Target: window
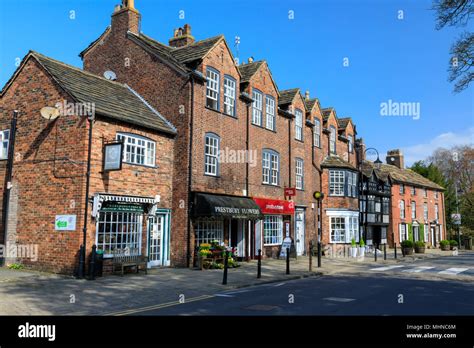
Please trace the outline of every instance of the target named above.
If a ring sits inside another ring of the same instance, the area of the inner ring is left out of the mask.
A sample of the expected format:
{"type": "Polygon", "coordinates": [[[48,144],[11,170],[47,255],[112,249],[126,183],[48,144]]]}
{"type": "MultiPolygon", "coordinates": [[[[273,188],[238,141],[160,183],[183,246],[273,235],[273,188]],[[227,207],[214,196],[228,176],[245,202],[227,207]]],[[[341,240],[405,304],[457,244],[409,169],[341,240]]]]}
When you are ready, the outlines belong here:
{"type": "Polygon", "coordinates": [[[1,143],[0,152],[0,159],[7,159],[8,157],[9,139],[10,131],[8,130],[3,130],[5,131],[0,131],[0,139],[1,143]]]}
{"type": "Polygon", "coordinates": [[[297,158],[295,167],[296,169],[296,189],[303,190],[304,188],[304,163],[302,159],[297,158]]]}
{"type": "Polygon", "coordinates": [[[205,174],[208,175],[217,176],[219,172],[219,160],[218,158],[220,142],[220,138],[216,134],[212,133],[207,133],[205,139],[205,174]]]}
{"type": "Polygon", "coordinates": [[[203,243],[210,243],[215,240],[219,242],[224,242],[223,233],[223,221],[215,220],[201,220],[196,222],[195,227],[195,231],[196,245],[198,246],[203,243]]]}
{"type": "Polygon", "coordinates": [[[416,219],[416,202],[412,201],[414,202],[411,202],[411,210],[412,214],[411,215],[412,219],[416,219]]]}
{"type": "Polygon", "coordinates": [[[220,78],[219,73],[215,70],[211,68],[207,68],[206,76],[207,76],[206,100],[206,105],[207,107],[215,110],[219,110],[219,88],[220,90],[219,82],[220,78]]]}
{"type": "Polygon", "coordinates": [[[425,202],[423,206],[424,212],[424,218],[426,222],[428,219],[428,204],[426,203],[425,202]]]}
{"type": "Polygon", "coordinates": [[[296,108],[295,115],[295,139],[302,141],[303,139],[303,114],[301,110],[297,109],[296,108]]]}
{"type": "Polygon", "coordinates": [[[283,227],[283,220],[282,216],[278,215],[265,215],[264,218],[264,227],[263,225],[264,233],[264,245],[278,245],[282,243],[283,227]]]}
{"type": "Polygon", "coordinates": [[[382,206],[382,213],[385,215],[389,214],[390,206],[390,198],[386,197],[383,197],[382,206]]]}
{"type": "Polygon", "coordinates": [[[257,90],[254,89],[252,95],[253,100],[252,117],[252,123],[261,126],[262,124],[262,93],[257,90]]]}
{"type": "Polygon", "coordinates": [[[321,123],[319,119],[315,119],[314,134],[313,132],[314,142],[314,146],[319,147],[321,147],[321,143],[320,145],[321,139],[321,123]]]}
{"type": "Polygon", "coordinates": [[[275,186],[279,184],[279,154],[272,150],[263,150],[262,162],[263,182],[265,184],[275,185],[275,186]]]}
{"type": "Polygon", "coordinates": [[[353,197],[357,197],[357,173],[351,172],[347,172],[348,182],[348,196],[353,197]]]}
{"type": "Polygon", "coordinates": [[[403,184],[400,184],[399,189],[400,189],[399,193],[402,194],[406,193],[405,192],[405,188],[403,184]]]}
{"type": "Polygon", "coordinates": [[[345,172],[343,171],[330,170],[329,173],[330,184],[329,185],[329,194],[332,196],[344,196],[344,176],[345,172]]]}
{"type": "Polygon", "coordinates": [[[435,204],[435,219],[438,220],[439,220],[439,213],[438,204],[435,204]]]}
{"type": "Polygon", "coordinates": [[[427,190],[425,187],[423,190],[423,197],[427,198],[428,196],[427,190]]]}
{"type": "Polygon", "coordinates": [[[224,76],[224,113],[231,116],[235,116],[235,109],[236,103],[235,105],[236,93],[236,81],[232,78],[228,76],[224,76]]]}
{"type": "Polygon", "coordinates": [[[349,153],[352,153],[353,151],[353,137],[352,135],[348,135],[348,147],[349,153]]]}
{"type": "Polygon", "coordinates": [[[399,204],[400,212],[400,218],[404,219],[405,217],[405,204],[404,200],[400,200],[399,204]]]}
{"type": "Polygon", "coordinates": [[[155,166],[155,150],[156,146],[154,141],[141,136],[129,134],[118,133],[116,137],[118,141],[122,141],[124,145],[123,158],[123,162],[131,164],[135,164],[149,166],[155,166]]]}
{"type": "Polygon", "coordinates": [[[412,185],[410,189],[411,191],[411,195],[416,195],[416,188],[413,186],[412,185]]]}
{"type": "Polygon", "coordinates": [[[274,131],[276,127],[275,123],[275,99],[269,96],[266,96],[266,128],[274,131]]]}
{"type": "Polygon", "coordinates": [[[110,212],[100,212],[97,224],[97,245],[98,249],[103,251],[105,256],[112,256],[114,250],[121,250],[128,248],[136,254],[141,255],[142,213],[120,212],[110,212]]]}
{"type": "Polygon", "coordinates": [[[399,237],[400,241],[401,242],[408,239],[407,228],[406,229],[406,224],[400,224],[399,227],[400,239],[399,237]]]}
{"type": "Polygon", "coordinates": [[[429,226],[430,225],[426,224],[424,226],[424,242],[426,242],[426,244],[429,240],[429,226]]]}
{"type": "Polygon", "coordinates": [[[351,242],[352,240],[353,239],[357,241],[358,241],[358,233],[359,225],[358,227],[359,222],[358,217],[349,217],[349,234],[347,239],[346,242],[351,242]]]}
{"type": "Polygon", "coordinates": [[[434,198],[437,199],[438,199],[438,191],[434,191],[434,198]]]}
{"type": "Polygon", "coordinates": [[[336,130],[334,126],[331,126],[330,129],[330,153],[335,154],[336,152],[336,130]]]}
{"type": "Polygon", "coordinates": [[[331,233],[330,231],[331,242],[334,243],[345,243],[345,237],[346,239],[345,230],[345,218],[343,217],[331,217],[330,219],[331,233]]]}

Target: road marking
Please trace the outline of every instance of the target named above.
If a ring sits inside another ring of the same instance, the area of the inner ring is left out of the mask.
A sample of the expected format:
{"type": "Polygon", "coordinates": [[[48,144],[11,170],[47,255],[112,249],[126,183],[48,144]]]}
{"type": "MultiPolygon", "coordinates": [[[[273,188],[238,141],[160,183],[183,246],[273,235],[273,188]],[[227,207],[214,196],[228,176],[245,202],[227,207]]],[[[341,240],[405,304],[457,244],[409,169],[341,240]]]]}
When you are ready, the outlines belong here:
{"type": "Polygon", "coordinates": [[[231,297],[229,298],[235,297],[234,295],[224,294],[216,294],[213,296],[220,297],[231,297]]]}
{"type": "Polygon", "coordinates": [[[278,284],[272,286],[274,287],[278,287],[283,285],[286,283],[280,283],[278,284]]]}
{"type": "Polygon", "coordinates": [[[393,266],[388,266],[375,268],[369,269],[372,271],[383,271],[390,270],[398,268],[404,267],[406,266],[400,265],[395,265],[393,266]]]}
{"type": "Polygon", "coordinates": [[[112,313],[105,314],[105,316],[123,316],[136,313],[148,311],[153,310],[180,305],[192,302],[208,299],[214,297],[213,295],[204,295],[202,296],[196,297],[194,298],[186,299],[184,303],[177,301],[170,302],[161,304],[144,307],[133,309],[126,310],[122,311],[119,311],[112,313]]]}
{"type": "Polygon", "coordinates": [[[450,268],[443,271],[438,272],[438,274],[442,274],[455,275],[465,271],[469,269],[470,268],[450,268]]]}
{"type": "Polygon", "coordinates": [[[415,268],[404,270],[401,272],[418,273],[423,272],[423,271],[435,268],[436,267],[426,266],[420,266],[415,268]]]}
{"type": "Polygon", "coordinates": [[[355,300],[356,299],[346,298],[330,297],[322,299],[324,300],[338,302],[350,302],[355,300]]]}

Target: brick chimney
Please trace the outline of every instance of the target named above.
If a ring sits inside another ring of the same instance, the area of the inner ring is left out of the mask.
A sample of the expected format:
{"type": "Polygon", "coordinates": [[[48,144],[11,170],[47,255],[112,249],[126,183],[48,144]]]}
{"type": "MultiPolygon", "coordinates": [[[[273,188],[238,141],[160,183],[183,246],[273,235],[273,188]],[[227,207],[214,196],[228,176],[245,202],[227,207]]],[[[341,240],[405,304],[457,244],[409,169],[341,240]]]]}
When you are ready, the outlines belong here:
{"type": "Polygon", "coordinates": [[[169,46],[177,48],[189,45],[195,42],[195,38],[191,35],[191,28],[189,24],[185,24],[183,28],[179,28],[174,30],[174,35],[169,41],[169,46]]]}
{"type": "Polygon", "coordinates": [[[395,165],[397,167],[401,169],[404,169],[404,157],[402,151],[398,149],[393,149],[395,150],[391,150],[387,151],[387,155],[386,160],[387,164],[395,165]]]}
{"type": "Polygon", "coordinates": [[[122,0],[122,5],[116,5],[114,11],[112,15],[112,32],[121,32],[126,33],[128,30],[136,34],[140,34],[141,21],[141,17],[140,13],[136,10],[134,4],[134,0],[122,0]]]}

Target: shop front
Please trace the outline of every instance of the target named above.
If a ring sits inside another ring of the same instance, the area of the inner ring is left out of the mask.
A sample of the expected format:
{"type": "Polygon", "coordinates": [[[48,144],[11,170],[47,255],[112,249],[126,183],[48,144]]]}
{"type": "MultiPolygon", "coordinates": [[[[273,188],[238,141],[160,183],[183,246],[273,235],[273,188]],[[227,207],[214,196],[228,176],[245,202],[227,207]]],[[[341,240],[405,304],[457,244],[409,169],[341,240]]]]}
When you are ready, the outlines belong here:
{"type": "Polygon", "coordinates": [[[241,197],[203,193],[194,193],[193,206],[192,223],[194,231],[195,243],[195,255],[194,259],[197,260],[197,252],[200,245],[204,243],[209,244],[216,243],[234,249],[233,253],[238,260],[248,260],[256,257],[257,241],[255,231],[256,221],[261,220],[262,216],[259,206],[251,199],[247,197],[241,197]]]}
{"type": "Polygon", "coordinates": [[[279,200],[260,198],[252,198],[259,207],[261,212],[263,215],[263,219],[255,222],[256,250],[262,249],[262,254],[267,257],[278,257],[281,245],[285,237],[291,237],[295,241],[291,226],[292,217],[295,213],[295,206],[293,201],[279,200]]]}

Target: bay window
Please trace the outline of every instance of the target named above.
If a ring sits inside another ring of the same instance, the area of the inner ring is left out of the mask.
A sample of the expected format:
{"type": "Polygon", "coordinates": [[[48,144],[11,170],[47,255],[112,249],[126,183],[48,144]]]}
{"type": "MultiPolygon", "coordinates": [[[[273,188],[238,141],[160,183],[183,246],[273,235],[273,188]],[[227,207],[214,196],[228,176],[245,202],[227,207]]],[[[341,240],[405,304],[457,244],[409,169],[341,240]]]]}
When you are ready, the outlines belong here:
{"type": "Polygon", "coordinates": [[[358,213],[347,213],[343,215],[338,215],[330,216],[330,243],[351,243],[353,238],[357,243],[359,239],[358,233],[359,231],[359,220],[358,213]]]}
{"type": "Polygon", "coordinates": [[[329,195],[332,196],[344,196],[344,177],[345,172],[340,170],[330,170],[329,173],[329,195]]]}

